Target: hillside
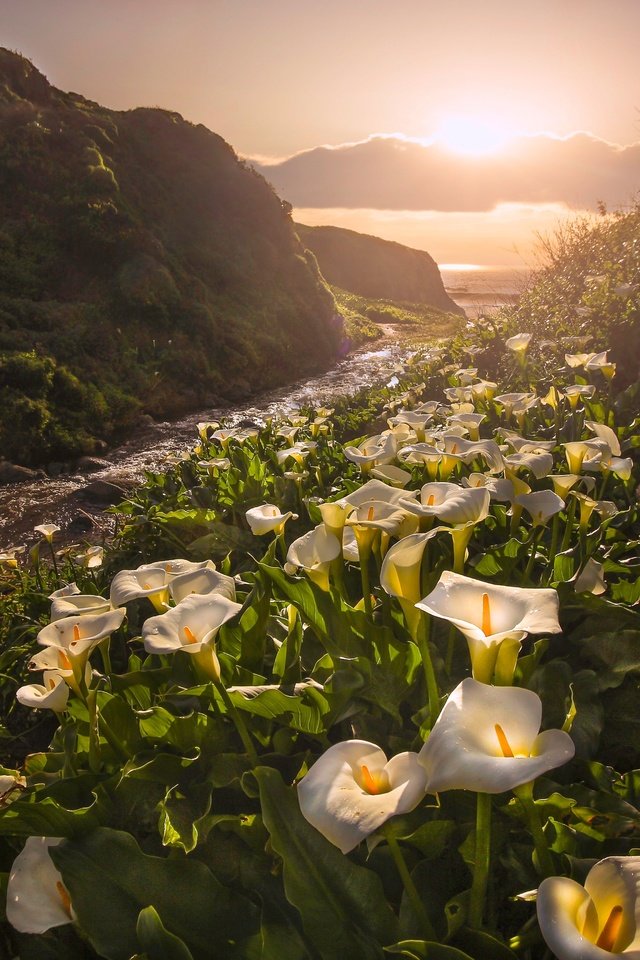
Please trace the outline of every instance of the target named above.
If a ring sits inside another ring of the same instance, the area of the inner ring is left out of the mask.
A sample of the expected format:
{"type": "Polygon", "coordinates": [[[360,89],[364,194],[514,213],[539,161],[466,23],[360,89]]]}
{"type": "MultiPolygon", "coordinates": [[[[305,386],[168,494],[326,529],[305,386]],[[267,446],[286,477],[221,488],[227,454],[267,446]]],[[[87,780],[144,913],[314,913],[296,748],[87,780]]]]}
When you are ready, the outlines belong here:
{"type": "Polygon", "coordinates": [[[462,309],[447,295],[436,263],[428,253],[375,237],[332,226],[311,227],[296,223],[296,229],[304,245],[314,253],[323,276],[332,285],[370,299],[381,299],[414,304],[424,304],[440,310],[462,314],[462,309]]]}
{"type": "Polygon", "coordinates": [[[27,59],[0,48],[0,457],[32,465],[92,451],[130,429],[141,411],[164,418],[204,403],[238,398],[263,387],[326,366],[338,352],[343,325],[332,296],[295,233],[289,211],[261,176],[244,164],[221,137],[166,110],[145,108],[118,112],[53,87],[27,59]]]}

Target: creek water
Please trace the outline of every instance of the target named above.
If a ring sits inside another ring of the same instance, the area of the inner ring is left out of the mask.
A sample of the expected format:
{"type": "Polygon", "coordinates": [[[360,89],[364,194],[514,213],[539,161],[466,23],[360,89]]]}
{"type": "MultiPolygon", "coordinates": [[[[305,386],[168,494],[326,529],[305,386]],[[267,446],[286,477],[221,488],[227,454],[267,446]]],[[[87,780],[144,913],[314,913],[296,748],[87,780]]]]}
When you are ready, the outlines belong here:
{"type": "Polygon", "coordinates": [[[398,366],[408,359],[416,347],[400,337],[400,328],[384,328],[384,339],[354,353],[320,376],[290,384],[258,395],[245,404],[232,407],[212,407],[194,412],[174,422],[157,423],[143,428],[123,444],[104,456],[109,465],[97,472],[65,474],[0,487],[0,549],[36,541],[33,526],[46,522],[58,524],[63,530],[56,543],[99,539],[101,531],[110,532],[113,521],[101,506],[83,498],[83,488],[97,480],[105,480],[126,486],[143,479],[145,470],[161,471],[169,457],[194,445],[197,439],[196,424],[201,421],[224,419],[227,424],[235,424],[243,420],[259,421],[264,418],[307,403],[321,404],[336,396],[352,394],[362,387],[388,381],[398,366]]]}

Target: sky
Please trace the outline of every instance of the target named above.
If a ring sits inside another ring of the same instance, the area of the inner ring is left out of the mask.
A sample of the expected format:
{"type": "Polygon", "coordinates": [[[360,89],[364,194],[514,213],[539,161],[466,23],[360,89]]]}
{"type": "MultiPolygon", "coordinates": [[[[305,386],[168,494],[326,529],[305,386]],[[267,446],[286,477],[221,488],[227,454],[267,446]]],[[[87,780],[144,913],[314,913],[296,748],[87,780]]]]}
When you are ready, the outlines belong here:
{"type": "Polygon", "coordinates": [[[313,0],[0,0],[0,43],[29,57],[56,87],[77,92],[116,110],[148,104],[168,108],[221,134],[243,156],[271,163],[272,182],[295,207],[294,215],[311,223],[333,223],[363,229],[427,249],[441,262],[517,263],[528,258],[535,230],[547,230],[571,211],[594,208],[598,199],[611,204],[626,203],[640,187],[634,172],[635,153],[620,154],[608,144],[626,147],[640,140],[640,70],[636,48],[640,30],[640,0],[313,0]],[[388,176],[404,177],[407,168],[381,162],[356,169],[340,184],[335,162],[309,200],[290,175],[314,172],[308,161],[282,167],[285,159],[324,146],[339,148],[330,159],[364,164],[368,152],[354,148],[383,142],[417,157],[412,169],[418,183],[428,180],[436,166],[438,191],[416,190],[422,200],[389,199],[388,176]],[[531,186],[501,194],[503,173],[522,164],[527,145],[530,155],[548,154],[547,162],[528,163],[531,186]],[[348,185],[377,176],[380,189],[355,200],[348,185]],[[576,131],[588,131],[592,142],[564,140],[565,150],[546,149],[576,131]],[[572,173],[561,182],[553,174],[557,155],[572,173]],[[512,140],[519,137],[520,153],[508,156],[512,140]]]}

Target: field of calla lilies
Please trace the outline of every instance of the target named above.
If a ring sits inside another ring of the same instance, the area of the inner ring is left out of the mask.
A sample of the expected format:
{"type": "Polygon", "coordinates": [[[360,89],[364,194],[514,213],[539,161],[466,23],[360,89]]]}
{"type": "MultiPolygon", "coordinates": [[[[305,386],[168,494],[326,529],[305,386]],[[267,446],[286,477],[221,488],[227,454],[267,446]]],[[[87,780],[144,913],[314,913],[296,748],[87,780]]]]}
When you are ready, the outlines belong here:
{"type": "Polygon", "coordinates": [[[5,554],[0,576],[4,599],[0,659],[4,751],[14,765],[0,770],[0,868],[7,899],[2,954],[27,960],[98,957],[114,960],[371,960],[394,956],[418,960],[586,960],[617,954],[640,957],[640,586],[637,423],[620,416],[614,389],[616,366],[578,336],[541,344],[529,334],[506,335],[496,320],[471,326],[451,345],[425,350],[361,406],[283,412],[282,419],[238,430],[200,423],[196,446],[118,507],[119,534],[107,551],[55,551],[55,528],[41,527],[42,542],[27,558],[5,554]]]}

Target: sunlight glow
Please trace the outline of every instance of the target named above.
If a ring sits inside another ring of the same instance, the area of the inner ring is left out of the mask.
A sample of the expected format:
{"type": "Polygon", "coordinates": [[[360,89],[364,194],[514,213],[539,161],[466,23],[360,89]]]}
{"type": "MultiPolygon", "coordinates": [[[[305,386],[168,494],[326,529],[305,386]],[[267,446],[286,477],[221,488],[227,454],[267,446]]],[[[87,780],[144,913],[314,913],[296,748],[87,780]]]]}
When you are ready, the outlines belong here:
{"type": "Polygon", "coordinates": [[[496,152],[503,148],[509,138],[507,131],[491,120],[472,115],[452,114],[444,118],[435,134],[435,140],[451,151],[471,155],[480,156],[496,152]]]}

